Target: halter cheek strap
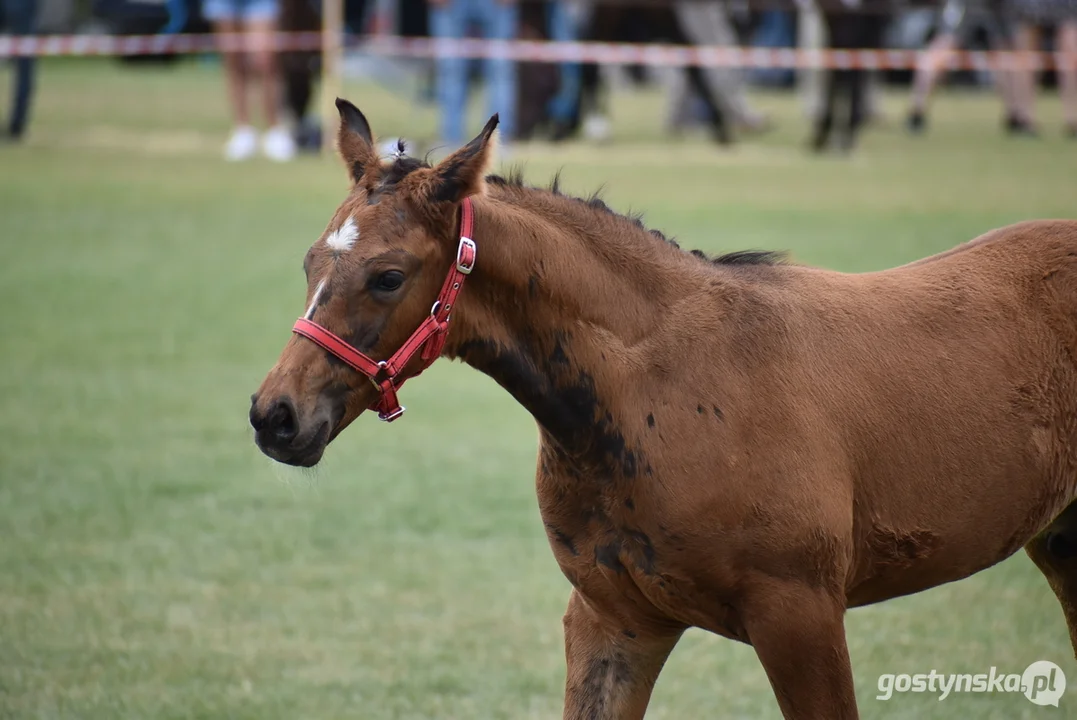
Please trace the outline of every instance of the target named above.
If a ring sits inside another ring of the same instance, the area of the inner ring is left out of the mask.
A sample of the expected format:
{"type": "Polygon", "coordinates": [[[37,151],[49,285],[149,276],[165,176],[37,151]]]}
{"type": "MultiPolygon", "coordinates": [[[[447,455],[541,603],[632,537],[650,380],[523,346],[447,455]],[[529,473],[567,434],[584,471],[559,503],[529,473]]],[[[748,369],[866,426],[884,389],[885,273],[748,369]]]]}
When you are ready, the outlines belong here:
{"type": "Polygon", "coordinates": [[[416,353],[420,353],[421,366],[411,377],[416,376],[430,366],[440,355],[446,341],[451,312],[462,289],[466,278],[473,270],[476,258],[476,246],[471,237],[473,226],[473,210],[470,198],[465,198],[461,203],[460,237],[455,264],[451,267],[430,313],[397,351],[387,360],[375,361],[332,332],[306,318],[298,318],[293,327],[293,332],[310,340],[370,379],[381,395],[370,408],[378,410],[380,419],[390,422],[400,417],[406,409],[399,403],[397,392],[408,377],[403,377],[403,371],[416,353]]]}

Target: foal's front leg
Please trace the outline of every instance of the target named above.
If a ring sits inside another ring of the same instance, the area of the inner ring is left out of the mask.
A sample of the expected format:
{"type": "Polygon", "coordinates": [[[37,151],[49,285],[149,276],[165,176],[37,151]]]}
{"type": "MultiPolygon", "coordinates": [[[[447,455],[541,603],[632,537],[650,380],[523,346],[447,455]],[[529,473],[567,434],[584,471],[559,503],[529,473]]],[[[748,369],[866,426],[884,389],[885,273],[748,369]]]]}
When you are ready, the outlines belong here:
{"type": "Polygon", "coordinates": [[[797,581],[784,581],[766,578],[756,581],[741,608],[745,629],[771,684],[784,717],[788,720],[854,720],[858,717],[853,681],[844,628],[845,601],[835,593],[797,581]]]}
{"type": "Polygon", "coordinates": [[[639,720],[644,717],[654,684],[664,663],[683,632],[684,627],[665,630],[640,627],[624,627],[617,619],[597,613],[575,589],[570,598],[564,621],[567,668],[566,696],[564,714],[565,720],[639,720]]]}

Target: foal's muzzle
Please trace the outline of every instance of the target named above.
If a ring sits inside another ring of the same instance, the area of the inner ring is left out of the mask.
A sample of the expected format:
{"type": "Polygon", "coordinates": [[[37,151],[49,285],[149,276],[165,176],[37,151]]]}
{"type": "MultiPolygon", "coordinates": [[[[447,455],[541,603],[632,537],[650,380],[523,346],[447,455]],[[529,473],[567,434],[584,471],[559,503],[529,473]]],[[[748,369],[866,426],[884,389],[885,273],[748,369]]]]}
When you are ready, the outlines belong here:
{"type": "Polygon", "coordinates": [[[249,417],[251,425],[255,432],[255,442],[265,454],[277,461],[292,465],[307,467],[313,466],[319,461],[330,438],[332,424],[329,419],[313,420],[306,429],[301,429],[300,419],[293,403],[286,397],[280,397],[263,409],[259,409],[258,394],[253,396],[249,417]]]}

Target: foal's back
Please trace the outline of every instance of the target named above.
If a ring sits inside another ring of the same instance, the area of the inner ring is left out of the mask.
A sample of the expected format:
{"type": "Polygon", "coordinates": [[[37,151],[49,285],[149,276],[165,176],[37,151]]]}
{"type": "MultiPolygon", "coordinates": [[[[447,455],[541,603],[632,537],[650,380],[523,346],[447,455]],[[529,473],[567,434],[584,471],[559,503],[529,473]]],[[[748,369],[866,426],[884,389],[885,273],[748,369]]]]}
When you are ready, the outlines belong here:
{"type": "Polygon", "coordinates": [[[825,526],[852,511],[851,546],[856,552],[845,579],[851,605],[875,601],[957,579],[1000,561],[1024,545],[1074,498],[1077,474],[1077,268],[1077,221],[1024,223],[1000,229],[939,256],[884,272],[852,275],[796,268],[765,290],[783,308],[782,349],[775,361],[757,368],[752,383],[752,405],[788,407],[789,424],[812,442],[780,441],[767,460],[773,473],[803,464],[806,453],[819,476],[777,485],[790,502],[814,503],[825,526]]]}

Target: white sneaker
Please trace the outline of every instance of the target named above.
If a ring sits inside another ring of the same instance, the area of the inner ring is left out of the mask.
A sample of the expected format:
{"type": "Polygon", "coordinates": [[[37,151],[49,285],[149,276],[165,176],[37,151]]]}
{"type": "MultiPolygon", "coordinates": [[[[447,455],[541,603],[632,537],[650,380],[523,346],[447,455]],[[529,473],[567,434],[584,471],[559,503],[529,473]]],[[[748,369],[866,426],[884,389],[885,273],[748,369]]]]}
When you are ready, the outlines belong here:
{"type": "Polygon", "coordinates": [[[590,114],[585,119],[583,125],[583,134],[586,139],[595,142],[602,143],[607,141],[612,137],[611,126],[609,119],[602,115],[596,114],[590,114]]]}
{"type": "Polygon", "coordinates": [[[256,153],[258,140],[255,128],[249,126],[239,126],[234,129],[225,147],[224,154],[226,161],[240,161],[248,159],[256,153]]]}
{"type": "Polygon", "coordinates": [[[264,154],[273,161],[284,162],[292,160],[296,153],[295,142],[289,129],[282,125],[278,125],[264,133],[262,141],[262,149],[264,154]]]}

